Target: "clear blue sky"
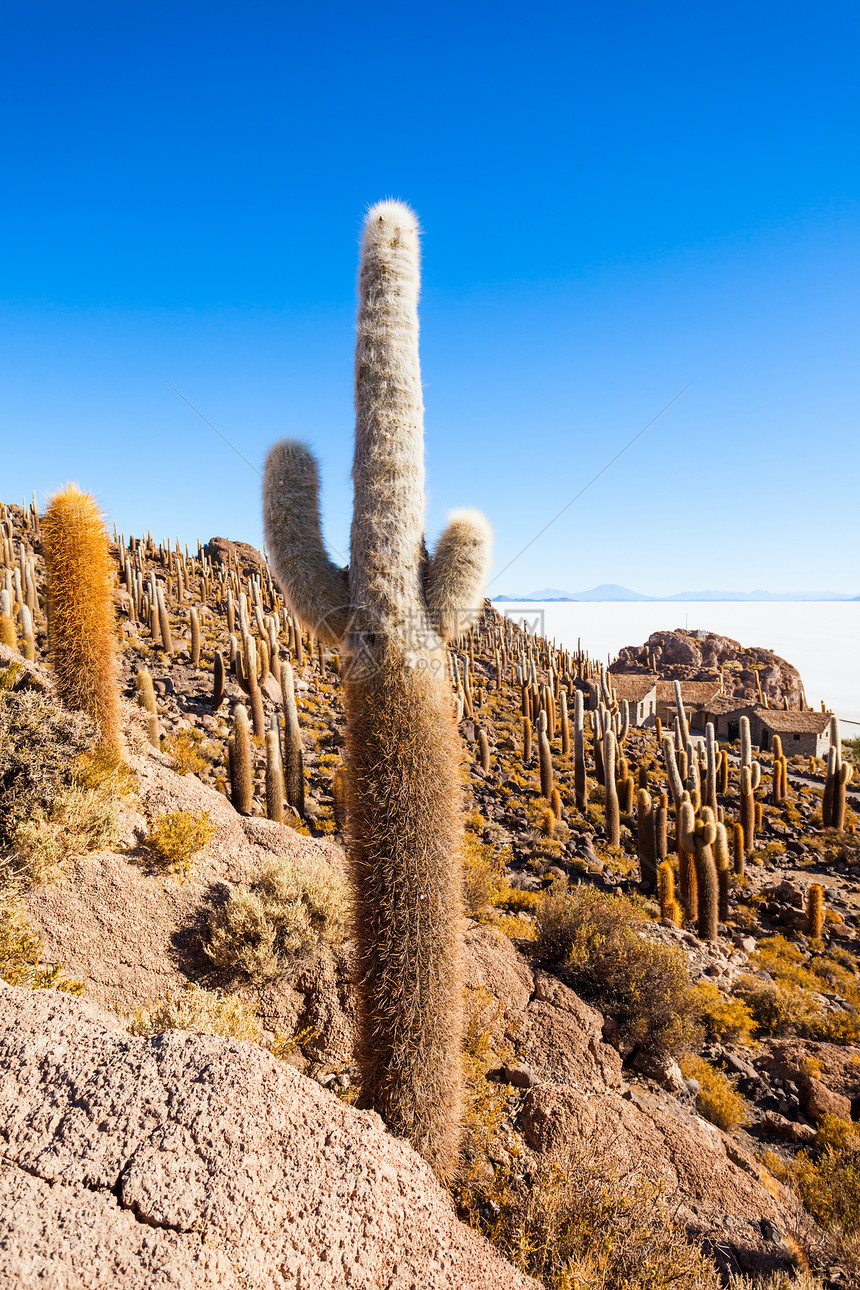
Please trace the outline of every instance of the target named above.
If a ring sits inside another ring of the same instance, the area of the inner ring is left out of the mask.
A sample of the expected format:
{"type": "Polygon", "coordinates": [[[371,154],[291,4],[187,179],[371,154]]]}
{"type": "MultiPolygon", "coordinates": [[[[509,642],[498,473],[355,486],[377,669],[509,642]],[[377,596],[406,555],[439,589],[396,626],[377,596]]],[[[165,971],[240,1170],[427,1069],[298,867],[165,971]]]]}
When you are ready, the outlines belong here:
{"type": "Polygon", "coordinates": [[[195,540],[219,533],[259,542],[259,479],[163,383],[166,377],[259,468],[269,444],[284,433],[305,436],[321,455],[327,535],[344,552],[351,513],[352,357],[358,231],[366,205],[386,195],[410,201],[425,229],[422,352],[427,407],[428,533],[432,541],[451,506],[478,505],[495,522],[498,571],[692,377],[695,385],[493,585],[493,593],[618,582],[650,594],[700,588],[860,590],[858,395],[859,10],[855,4],[736,3],[488,4],[85,3],[4,6],[0,54],[0,426],[0,498],[46,493],[70,477],[96,493],[121,528],[195,540]]]}

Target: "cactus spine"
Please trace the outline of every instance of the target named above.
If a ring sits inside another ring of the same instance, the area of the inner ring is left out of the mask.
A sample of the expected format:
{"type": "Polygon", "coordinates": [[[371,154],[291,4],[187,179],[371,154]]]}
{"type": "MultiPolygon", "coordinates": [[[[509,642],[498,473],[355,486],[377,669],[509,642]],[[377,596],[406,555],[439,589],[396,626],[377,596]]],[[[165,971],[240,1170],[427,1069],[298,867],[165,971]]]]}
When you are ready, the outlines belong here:
{"type": "Polygon", "coordinates": [[[265,467],[264,524],[275,575],[294,614],[322,640],[341,647],[345,698],[350,867],[354,894],[359,1061],[363,1104],[378,1111],[394,1133],[408,1138],[444,1180],[453,1176],[462,1120],[462,823],[459,806],[459,743],[444,665],[444,644],[465,631],[480,605],[488,567],[491,536],[486,520],[471,511],[453,515],[431,558],[424,546],[423,408],[418,348],[419,235],[413,213],[399,203],[385,202],[368,212],[362,244],[356,353],[354,504],[349,571],[335,567],[324,550],[320,529],[316,462],[304,446],[287,440],[271,450],[265,467]]]}
{"type": "Polygon", "coordinates": [[[60,699],[67,708],[85,711],[98,724],[100,744],[119,755],[121,749],[119,692],[117,683],[113,575],[103,515],[94,499],[71,484],[52,498],[42,522],[43,549],[48,579],[49,611],[49,653],[60,699]]]}

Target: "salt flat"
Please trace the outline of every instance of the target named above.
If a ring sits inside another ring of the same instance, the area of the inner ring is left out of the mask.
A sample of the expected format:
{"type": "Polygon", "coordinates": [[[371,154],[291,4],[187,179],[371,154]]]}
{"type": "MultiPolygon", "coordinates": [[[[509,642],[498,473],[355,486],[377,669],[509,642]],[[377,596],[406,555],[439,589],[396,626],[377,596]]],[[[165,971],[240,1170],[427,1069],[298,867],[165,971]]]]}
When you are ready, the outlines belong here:
{"type": "Polygon", "coordinates": [[[614,657],[623,646],[643,644],[652,631],[685,628],[717,632],[745,645],[771,649],[799,669],[809,704],[818,708],[821,699],[845,721],[845,737],[860,735],[860,602],[652,602],[505,602],[495,605],[499,612],[518,621],[525,616],[531,625],[537,615],[544,615],[537,629],[566,647],[576,649],[578,636],[592,658],[614,657]]]}

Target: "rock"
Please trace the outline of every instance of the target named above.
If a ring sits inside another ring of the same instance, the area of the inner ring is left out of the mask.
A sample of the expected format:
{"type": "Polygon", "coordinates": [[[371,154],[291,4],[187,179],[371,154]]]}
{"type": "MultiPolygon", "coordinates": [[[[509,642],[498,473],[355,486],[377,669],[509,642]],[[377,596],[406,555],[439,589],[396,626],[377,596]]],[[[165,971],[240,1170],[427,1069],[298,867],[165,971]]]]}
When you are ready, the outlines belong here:
{"type": "Polygon", "coordinates": [[[474,989],[483,987],[489,990],[508,1013],[519,1013],[527,1007],[534,987],[534,977],[528,965],[506,935],[493,928],[479,924],[470,928],[466,934],[464,964],[466,985],[474,989]]]}
{"type": "Polygon", "coordinates": [[[504,1065],[503,1070],[504,1076],[508,1083],[517,1088],[531,1088],[539,1083],[537,1076],[528,1064],[520,1062],[514,1065],[504,1065]]]}
{"type": "Polygon", "coordinates": [[[600,1013],[586,1005],[578,996],[555,978],[543,972],[535,972],[534,998],[518,1019],[518,1025],[512,1036],[519,1050],[525,1054],[529,1063],[541,1078],[564,1080],[584,1091],[605,1092],[607,1088],[620,1089],[622,1084],[620,1055],[603,1040],[603,1019],[600,1013]]]}
{"type": "Polygon", "coordinates": [[[662,1184],[683,1210],[695,1205],[717,1214],[785,1223],[794,1203],[778,1184],[772,1193],[763,1186],[754,1159],[717,1129],[664,1096],[659,1099],[643,1091],[607,1092],[602,1097],[585,1094],[568,1086],[543,1083],[526,1092],[519,1120],[531,1148],[540,1152],[553,1151],[571,1141],[592,1142],[596,1149],[604,1149],[621,1170],[639,1170],[654,1182],[662,1184]]]}
{"type": "Polygon", "coordinates": [[[352,1109],[258,1047],[232,1040],[173,1031],[149,1039],[128,1037],[116,1019],[100,1015],[88,1004],[52,991],[26,991],[0,985],[0,1140],[6,1165],[0,1173],[4,1236],[0,1253],[0,1283],[10,1286],[49,1284],[65,1290],[180,1285],[186,1290],[221,1290],[391,1288],[539,1290],[538,1284],[502,1260],[480,1236],[457,1220],[450,1199],[412,1148],[385,1133],[377,1117],[352,1109]]]}
{"type": "Polygon", "coordinates": [[[762,1125],[766,1131],[774,1136],[805,1145],[810,1145],[815,1142],[816,1135],[815,1130],[810,1126],[787,1118],[783,1115],[773,1111],[764,1111],[762,1118],[762,1125]]]}
{"type": "Polygon", "coordinates": [[[686,1082],[676,1061],[665,1054],[656,1055],[638,1051],[632,1062],[635,1069],[653,1080],[669,1092],[675,1094],[681,1094],[688,1090],[686,1082]]]}
{"type": "Polygon", "coordinates": [[[801,1085],[800,1091],[801,1103],[806,1114],[814,1121],[819,1121],[825,1115],[832,1115],[847,1120],[851,1120],[852,1104],[849,1098],[828,1088],[823,1082],[813,1077],[807,1076],[801,1085]]]}

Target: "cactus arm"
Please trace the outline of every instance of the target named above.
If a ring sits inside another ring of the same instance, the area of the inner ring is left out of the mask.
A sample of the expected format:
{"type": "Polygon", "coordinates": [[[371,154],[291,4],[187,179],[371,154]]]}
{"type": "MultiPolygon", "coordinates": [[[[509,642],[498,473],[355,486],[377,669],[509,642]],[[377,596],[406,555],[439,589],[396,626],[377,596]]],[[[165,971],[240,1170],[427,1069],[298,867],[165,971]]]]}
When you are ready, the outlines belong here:
{"type": "Polygon", "coordinates": [[[468,509],[452,512],[427,569],[425,580],[425,593],[431,621],[443,640],[449,641],[468,630],[479,615],[491,561],[492,529],[485,517],[475,510],[468,509]]]}
{"type": "Polygon", "coordinates": [[[323,545],[319,509],[319,481],[316,460],[300,441],[285,439],[274,445],[268,454],[264,472],[263,495],[264,528],[267,546],[273,565],[273,572],[291,610],[306,628],[328,644],[339,645],[346,631],[349,615],[348,573],[330,560],[323,545]]]}

